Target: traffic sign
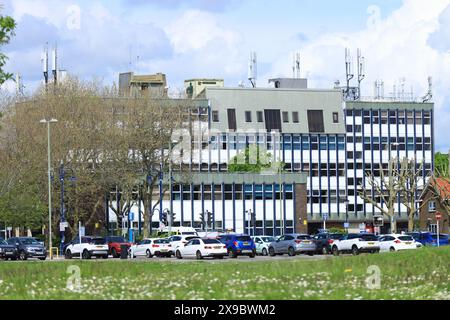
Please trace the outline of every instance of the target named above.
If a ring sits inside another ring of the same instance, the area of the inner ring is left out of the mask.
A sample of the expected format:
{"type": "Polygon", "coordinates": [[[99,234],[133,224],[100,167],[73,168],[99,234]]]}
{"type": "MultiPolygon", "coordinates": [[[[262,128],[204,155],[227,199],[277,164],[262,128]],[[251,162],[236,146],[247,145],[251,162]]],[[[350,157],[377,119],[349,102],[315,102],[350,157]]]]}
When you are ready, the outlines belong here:
{"type": "Polygon", "coordinates": [[[436,212],[435,216],[436,218],[436,220],[441,220],[442,218],[442,214],[440,212],[436,212]]]}
{"type": "Polygon", "coordinates": [[[323,213],[323,220],[328,220],[328,213],[323,213]]]}
{"type": "Polygon", "coordinates": [[[350,225],[348,222],[345,222],[344,224],[344,228],[348,229],[350,225]]]}

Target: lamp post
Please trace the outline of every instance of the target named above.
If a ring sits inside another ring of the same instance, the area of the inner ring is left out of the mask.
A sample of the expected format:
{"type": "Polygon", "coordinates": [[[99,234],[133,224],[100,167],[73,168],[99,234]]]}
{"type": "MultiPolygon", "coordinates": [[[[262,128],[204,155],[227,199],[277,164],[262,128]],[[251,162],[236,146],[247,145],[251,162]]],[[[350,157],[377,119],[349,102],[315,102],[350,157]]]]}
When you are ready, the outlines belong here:
{"type": "Polygon", "coordinates": [[[346,233],[348,233],[348,211],[349,201],[347,197],[344,202],[345,204],[346,211],[345,226],[346,233]]]}
{"type": "Polygon", "coordinates": [[[49,221],[49,244],[50,258],[51,260],[53,256],[52,253],[52,215],[51,182],[51,151],[50,130],[50,124],[55,122],[56,124],[57,120],[53,118],[49,120],[44,119],[40,120],[41,125],[42,124],[47,124],[47,129],[48,151],[48,199],[49,221]]]}

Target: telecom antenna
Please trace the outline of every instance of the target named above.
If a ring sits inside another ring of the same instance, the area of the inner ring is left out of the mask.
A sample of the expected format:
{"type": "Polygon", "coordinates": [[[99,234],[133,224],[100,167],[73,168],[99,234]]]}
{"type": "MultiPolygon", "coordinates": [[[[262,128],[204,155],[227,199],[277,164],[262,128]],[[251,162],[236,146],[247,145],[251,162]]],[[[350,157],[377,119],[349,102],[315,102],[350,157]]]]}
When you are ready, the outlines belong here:
{"type": "Polygon", "coordinates": [[[294,53],[293,54],[293,63],[292,67],[293,73],[293,78],[299,79],[300,77],[300,52],[298,51],[294,53]]]}
{"type": "Polygon", "coordinates": [[[16,77],[16,93],[19,97],[19,95],[23,95],[23,89],[22,78],[19,72],[18,74],[17,72],[16,77]]]}
{"type": "Polygon", "coordinates": [[[422,99],[424,103],[427,102],[431,101],[432,97],[433,97],[432,86],[432,78],[430,75],[428,78],[428,92],[422,99]]]}
{"type": "Polygon", "coordinates": [[[354,75],[352,72],[352,59],[350,54],[350,50],[351,49],[347,48],[345,50],[345,54],[346,74],[346,83],[347,81],[346,94],[347,98],[351,97],[350,96],[350,80],[353,79],[354,75]]]}
{"type": "Polygon", "coordinates": [[[253,88],[257,87],[256,86],[257,74],[257,57],[256,52],[251,52],[250,55],[250,57],[248,65],[248,79],[251,83],[253,88]]]}
{"type": "Polygon", "coordinates": [[[44,51],[41,56],[42,67],[42,71],[43,71],[45,85],[47,86],[49,78],[48,69],[48,44],[47,42],[44,48],[44,51]]]}
{"type": "Polygon", "coordinates": [[[358,101],[361,97],[361,83],[362,81],[365,77],[365,59],[361,54],[361,49],[358,48],[357,51],[357,62],[358,82],[358,101]]]}

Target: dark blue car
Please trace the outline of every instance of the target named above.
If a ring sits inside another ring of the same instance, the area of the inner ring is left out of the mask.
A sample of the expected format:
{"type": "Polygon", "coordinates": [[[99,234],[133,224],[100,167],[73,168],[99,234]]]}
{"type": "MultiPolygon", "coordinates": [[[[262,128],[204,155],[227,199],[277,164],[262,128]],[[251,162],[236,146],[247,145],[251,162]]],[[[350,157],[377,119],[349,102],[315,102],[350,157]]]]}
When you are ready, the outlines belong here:
{"type": "Polygon", "coordinates": [[[256,247],[254,242],[249,235],[242,234],[232,234],[228,235],[223,235],[218,238],[222,243],[226,245],[229,257],[234,258],[240,255],[247,255],[251,258],[254,258],[256,255],[256,247]]]}
{"type": "MultiPolygon", "coordinates": [[[[412,232],[407,234],[413,236],[414,240],[421,243],[422,245],[427,246],[437,246],[437,235],[436,233],[424,232],[412,232]]],[[[449,236],[446,234],[439,234],[439,245],[441,246],[445,245],[449,245],[449,236]]]]}

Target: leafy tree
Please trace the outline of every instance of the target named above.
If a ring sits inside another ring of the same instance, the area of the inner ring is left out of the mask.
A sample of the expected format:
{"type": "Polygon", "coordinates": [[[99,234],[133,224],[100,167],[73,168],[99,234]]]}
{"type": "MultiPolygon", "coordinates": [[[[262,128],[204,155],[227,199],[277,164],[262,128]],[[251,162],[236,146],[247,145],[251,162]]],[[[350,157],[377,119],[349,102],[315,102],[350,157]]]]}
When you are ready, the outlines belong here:
{"type": "Polygon", "coordinates": [[[437,152],[435,155],[435,173],[436,177],[449,177],[449,158],[448,154],[437,152]]]}
{"type": "Polygon", "coordinates": [[[280,168],[284,168],[284,163],[280,162],[272,162],[272,154],[266,151],[255,145],[251,145],[242,152],[231,159],[228,167],[228,171],[232,173],[260,173],[266,170],[270,170],[271,168],[275,172],[279,172],[280,168]]]}
{"type": "MultiPolygon", "coordinates": [[[[16,27],[16,23],[12,17],[0,15],[0,46],[8,44],[12,36],[14,36],[14,30],[16,27]]],[[[5,54],[0,52],[0,85],[9,80],[13,78],[13,74],[4,71],[4,67],[8,58],[5,54]]]]}

